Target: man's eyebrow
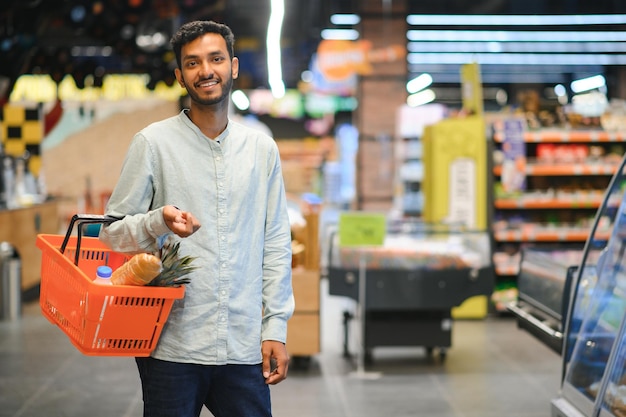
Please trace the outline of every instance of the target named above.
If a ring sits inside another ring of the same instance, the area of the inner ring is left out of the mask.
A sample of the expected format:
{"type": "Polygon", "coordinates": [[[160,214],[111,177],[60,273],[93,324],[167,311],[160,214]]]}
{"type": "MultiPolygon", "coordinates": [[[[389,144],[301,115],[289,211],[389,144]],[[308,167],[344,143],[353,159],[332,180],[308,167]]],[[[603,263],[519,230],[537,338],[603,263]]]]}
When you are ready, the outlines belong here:
{"type": "MultiPolygon", "coordinates": [[[[215,56],[224,56],[228,55],[225,52],[218,50],[207,53],[206,56],[212,57],[215,56]]],[[[188,54],[183,57],[183,60],[196,59],[197,59],[202,55],[194,54],[188,54]]]]}

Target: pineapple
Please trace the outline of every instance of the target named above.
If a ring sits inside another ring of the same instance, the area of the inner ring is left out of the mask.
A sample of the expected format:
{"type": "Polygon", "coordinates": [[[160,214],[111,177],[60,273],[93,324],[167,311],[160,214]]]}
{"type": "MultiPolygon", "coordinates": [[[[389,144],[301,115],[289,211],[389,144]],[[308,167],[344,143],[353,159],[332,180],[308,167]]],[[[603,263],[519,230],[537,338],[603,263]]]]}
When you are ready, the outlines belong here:
{"type": "Polygon", "coordinates": [[[193,260],[197,258],[189,256],[179,257],[178,253],[179,251],[180,241],[173,244],[165,244],[159,251],[159,257],[162,263],[162,271],[147,285],[154,286],[179,286],[190,282],[190,278],[185,276],[191,272],[198,268],[192,265],[193,260]]]}

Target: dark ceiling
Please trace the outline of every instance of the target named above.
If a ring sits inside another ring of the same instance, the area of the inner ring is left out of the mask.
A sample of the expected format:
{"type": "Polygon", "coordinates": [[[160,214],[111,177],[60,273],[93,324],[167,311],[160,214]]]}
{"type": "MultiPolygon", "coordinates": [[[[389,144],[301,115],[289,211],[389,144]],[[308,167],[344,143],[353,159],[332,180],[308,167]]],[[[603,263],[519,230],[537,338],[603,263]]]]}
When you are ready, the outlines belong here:
{"type": "MultiPolygon", "coordinates": [[[[150,87],[160,80],[173,83],[174,58],[168,47],[169,36],[183,22],[194,19],[211,19],[224,22],[231,26],[238,41],[237,52],[242,64],[239,83],[239,88],[253,88],[267,85],[265,45],[266,28],[269,17],[270,0],[0,0],[0,103],[6,100],[17,77],[22,74],[50,74],[57,82],[67,74],[72,74],[80,87],[85,81],[86,77],[97,85],[104,75],[111,73],[146,73],[151,75],[150,87]],[[138,36],[161,32],[163,42],[140,47],[137,42],[138,36]]],[[[419,0],[285,0],[285,15],[282,32],[283,76],[287,87],[295,87],[302,71],[308,67],[311,56],[317,48],[321,29],[328,26],[330,14],[352,12],[367,14],[368,9],[383,9],[390,5],[403,5],[407,13],[436,14],[557,14],[626,13],[626,2],[621,0],[439,0],[434,2],[419,0]]]]}
{"type": "MultiPolygon", "coordinates": [[[[146,73],[151,75],[152,84],[160,80],[173,83],[174,58],[169,49],[169,37],[180,24],[193,19],[210,19],[226,23],[232,28],[238,42],[237,55],[246,54],[241,80],[242,88],[266,85],[265,39],[271,1],[249,0],[7,0],[2,0],[0,7],[0,79],[0,102],[8,97],[13,83],[20,74],[50,74],[57,83],[67,74],[73,74],[80,88],[88,74],[92,74],[97,84],[106,73],[146,73]],[[138,35],[162,32],[164,42],[140,47],[137,42],[138,35]]],[[[319,41],[320,25],[327,21],[329,0],[309,0],[296,7],[285,7],[283,34],[284,53],[290,58],[283,61],[283,74],[287,85],[293,87],[306,67],[319,41]]]]}

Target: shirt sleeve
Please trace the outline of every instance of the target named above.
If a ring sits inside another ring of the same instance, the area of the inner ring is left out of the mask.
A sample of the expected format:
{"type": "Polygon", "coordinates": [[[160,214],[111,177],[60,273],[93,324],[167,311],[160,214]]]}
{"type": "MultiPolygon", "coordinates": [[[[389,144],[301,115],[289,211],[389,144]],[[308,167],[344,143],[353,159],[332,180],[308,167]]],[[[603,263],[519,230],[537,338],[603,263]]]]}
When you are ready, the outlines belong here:
{"type": "Polygon", "coordinates": [[[275,340],[286,343],[287,321],[292,316],[295,304],[293,296],[291,266],[292,259],[291,244],[291,233],[288,215],[286,198],[278,151],[276,146],[271,154],[273,159],[269,173],[267,213],[265,236],[263,275],[263,301],[264,311],[262,331],[262,340],[275,340]]]}
{"type": "Polygon", "coordinates": [[[118,252],[126,253],[155,252],[159,247],[159,239],[170,232],[163,218],[163,207],[152,208],[154,170],[149,143],[141,134],[137,134],[132,141],[124,161],[119,179],[107,204],[106,214],[122,219],[100,229],[99,239],[113,250],[118,252]]]}

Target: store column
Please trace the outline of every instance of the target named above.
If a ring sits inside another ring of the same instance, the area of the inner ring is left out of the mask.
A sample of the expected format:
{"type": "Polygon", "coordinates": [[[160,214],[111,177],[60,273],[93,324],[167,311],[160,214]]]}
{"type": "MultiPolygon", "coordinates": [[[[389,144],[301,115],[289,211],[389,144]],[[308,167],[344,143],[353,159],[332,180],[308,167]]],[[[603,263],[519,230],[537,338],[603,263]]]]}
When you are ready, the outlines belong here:
{"type": "Polygon", "coordinates": [[[360,76],[358,91],[359,106],[355,114],[355,123],[360,133],[357,173],[357,210],[389,211],[392,206],[395,169],[394,164],[394,138],[397,109],[406,103],[406,20],[406,5],[402,2],[364,1],[361,5],[361,22],[360,29],[361,39],[371,43],[369,58],[371,72],[360,76]]]}

